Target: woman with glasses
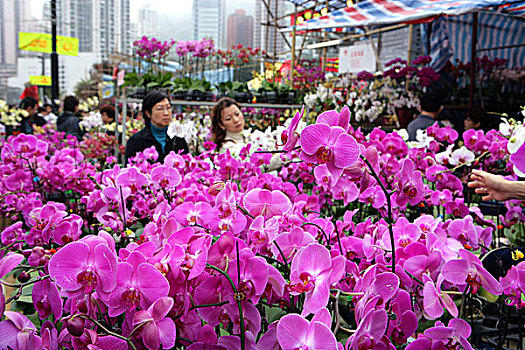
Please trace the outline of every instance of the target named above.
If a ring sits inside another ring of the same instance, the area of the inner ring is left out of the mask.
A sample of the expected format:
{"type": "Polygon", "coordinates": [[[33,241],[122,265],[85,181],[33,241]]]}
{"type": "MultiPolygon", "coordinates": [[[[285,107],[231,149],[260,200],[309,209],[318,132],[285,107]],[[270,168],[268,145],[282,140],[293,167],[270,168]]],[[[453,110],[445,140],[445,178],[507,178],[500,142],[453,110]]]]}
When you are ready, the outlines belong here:
{"type": "Polygon", "coordinates": [[[158,90],[151,90],[144,98],[142,104],[142,113],[146,124],[144,128],[130,138],[126,146],[125,157],[125,164],[132,157],[150,147],[154,145],[159,155],[157,162],[163,162],[166,155],[173,151],[176,153],[188,153],[189,149],[185,139],[178,137],[170,138],[167,133],[168,127],[172,120],[172,107],[167,94],[158,90]]]}

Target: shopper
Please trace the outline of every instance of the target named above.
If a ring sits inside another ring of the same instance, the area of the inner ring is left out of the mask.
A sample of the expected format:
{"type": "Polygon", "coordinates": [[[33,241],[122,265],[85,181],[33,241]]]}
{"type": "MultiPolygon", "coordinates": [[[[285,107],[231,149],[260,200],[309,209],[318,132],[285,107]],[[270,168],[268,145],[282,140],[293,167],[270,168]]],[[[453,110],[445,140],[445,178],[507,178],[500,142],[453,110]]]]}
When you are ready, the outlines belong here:
{"type": "Polygon", "coordinates": [[[58,117],[57,122],[57,130],[76,137],[79,142],[82,138],[84,133],[79,124],[79,119],[76,114],[78,113],[79,105],[78,99],[74,96],[68,96],[64,99],[63,106],[63,113],[58,117]]]}
{"type": "Polygon", "coordinates": [[[245,126],[244,116],[240,108],[240,106],[234,99],[227,97],[222,97],[217,103],[212,110],[211,116],[212,122],[212,141],[217,145],[217,149],[220,153],[224,153],[227,149],[234,150],[239,150],[247,144],[243,133],[245,126]]]}
{"type": "Polygon", "coordinates": [[[107,125],[112,123],[115,122],[115,116],[116,112],[115,107],[114,107],[110,105],[103,105],[100,109],[100,113],[104,124],[107,125]]]}
{"type": "Polygon", "coordinates": [[[38,102],[35,98],[31,97],[25,97],[20,103],[19,107],[24,110],[29,114],[22,118],[20,125],[17,130],[18,132],[28,134],[33,134],[34,130],[33,126],[38,126],[40,127],[46,124],[46,120],[37,114],[38,108],[38,102]]]}
{"type": "Polygon", "coordinates": [[[157,162],[163,162],[166,155],[173,151],[177,153],[189,153],[187,142],[182,138],[178,137],[171,138],[167,134],[168,127],[172,120],[172,107],[167,94],[158,90],[151,90],[144,98],[142,104],[142,113],[146,124],[144,128],[130,138],[126,146],[125,157],[125,164],[132,157],[150,147],[154,145],[159,155],[157,162]]]}
{"type": "Polygon", "coordinates": [[[525,181],[514,181],[506,180],[501,176],[493,174],[480,170],[473,170],[470,176],[471,180],[468,184],[468,188],[475,188],[475,193],[483,195],[482,200],[486,201],[491,200],[504,201],[514,199],[521,200],[525,200],[525,181]]]}
{"type": "Polygon", "coordinates": [[[425,130],[436,122],[438,117],[440,113],[443,109],[439,96],[433,93],[426,93],[420,100],[420,115],[415,119],[409,123],[407,129],[409,136],[409,141],[416,141],[417,130],[425,130]]]}
{"type": "MultiPolygon", "coordinates": [[[[228,97],[222,97],[217,103],[212,110],[211,116],[212,122],[212,140],[217,146],[218,153],[224,153],[229,150],[232,155],[238,155],[242,149],[247,145],[248,141],[245,136],[244,130],[245,126],[244,116],[239,105],[235,100],[228,97]]],[[[270,164],[264,169],[270,171],[278,169],[283,164],[279,154],[274,154],[271,159],[270,164]]]]}

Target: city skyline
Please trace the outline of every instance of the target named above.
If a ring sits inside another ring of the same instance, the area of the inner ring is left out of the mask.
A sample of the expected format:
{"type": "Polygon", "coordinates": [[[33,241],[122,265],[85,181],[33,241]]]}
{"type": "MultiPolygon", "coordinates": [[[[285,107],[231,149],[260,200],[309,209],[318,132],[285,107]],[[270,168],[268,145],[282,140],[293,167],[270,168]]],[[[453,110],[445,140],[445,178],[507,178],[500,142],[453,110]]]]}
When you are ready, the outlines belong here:
{"type": "MultiPolygon", "coordinates": [[[[193,0],[178,0],[171,2],[167,2],[164,0],[130,0],[130,19],[131,23],[138,25],[139,21],[139,10],[146,7],[150,10],[159,12],[159,38],[163,40],[173,39],[176,40],[193,40],[193,27],[192,16],[193,0]]],[[[247,15],[254,15],[255,7],[255,0],[225,0],[225,16],[232,14],[238,9],[244,9],[247,15]]],[[[40,21],[43,16],[42,10],[45,3],[49,3],[50,0],[31,0],[31,16],[40,21]]]]}

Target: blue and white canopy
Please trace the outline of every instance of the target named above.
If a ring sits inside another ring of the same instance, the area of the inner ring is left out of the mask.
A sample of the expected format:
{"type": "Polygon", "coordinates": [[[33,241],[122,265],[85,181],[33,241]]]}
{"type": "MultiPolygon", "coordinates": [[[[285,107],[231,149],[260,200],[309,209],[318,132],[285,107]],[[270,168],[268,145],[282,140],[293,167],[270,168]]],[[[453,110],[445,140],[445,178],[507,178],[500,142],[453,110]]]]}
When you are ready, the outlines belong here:
{"type": "MultiPolygon", "coordinates": [[[[366,0],[353,5],[333,11],[322,17],[314,18],[297,25],[297,30],[313,30],[344,27],[359,27],[371,25],[383,25],[397,23],[422,23],[443,15],[448,16],[453,16],[486,9],[494,9],[498,12],[504,13],[525,18],[525,1],[509,0],[479,0],[475,1],[455,0],[366,0]]],[[[281,31],[291,31],[293,27],[289,27],[281,31]]]]}

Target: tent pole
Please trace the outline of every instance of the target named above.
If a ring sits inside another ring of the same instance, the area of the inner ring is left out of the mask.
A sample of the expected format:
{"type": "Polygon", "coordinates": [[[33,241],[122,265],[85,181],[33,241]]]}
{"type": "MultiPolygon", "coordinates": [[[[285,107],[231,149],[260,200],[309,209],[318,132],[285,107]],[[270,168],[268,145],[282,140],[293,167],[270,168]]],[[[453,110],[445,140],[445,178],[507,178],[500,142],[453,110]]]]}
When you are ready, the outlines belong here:
{"type": "MultiPolygon", "coordinates": [[[[294,73],[295,59],[296,39],[296,33],[297,15],[294,15],[293,18],[294,20],[292,34],[292,39],[291,56],[290,75],[290,79],[291,85],[293,88],[294,84],[294,73]]],[[[295,8],[294,10],[297,14],[297,4],[295,4],[295,8]]]]}
{"type": "Polygon", "coordinates": [[[472,39],[471,48],[471,60],[470,83],[469,107],[469,109],[472,109],[474,105],[474,93],[475,83],[476,61],[476,48],[477,44],[478,26],[478,12],[474,12],[473,15],[472,39]]]}
{"type": "Polygon", "coordinates": [[[279,2],[275,0],[275,12],[276,14],[274,18],[274,22],[273,43],[273,60],[272,64],[273,76],[273,80],[275,83],[275,79],[276,69],[275,69],[277,50],[277,35],[278,25],[277,20],[278,8],[279,2]]]}
{"type": "MultiPolygon", "coordinates": [[[[412,60],[412,53],[413,33],[413,24],[410,24],[409,26],[408,37],[408,44],[407,61],[407,65],[410,65],[412,60]]],[[[409,81],[410,79],[407,74],[406,83],[406,91],[409,91],[409,81]]]]}
{"type": "MultiPolygon", "coordinates": [[[[322,71],[324,74],[326,67],[326,61],[327,51],[327,47],[323,47],[322,54],[322,71]]],[[[328,39],[328,33],[326,30],[324,33],[324,41],[326,42],[328,39]]],[[[326,1],[325,5],[327,10],[329,9],[329,1],[327,0],[326,1]]]]}
{"type": "MultiPolygon", "coordinates": [[[[265,48],[266,52],[265,63],[265,71],[266,69],[266,65],[267,61],[269,58],[269,27],[270,25],[268,24],[265,29],[265,48]]],[[[268,0],[268,3],[266,3],[266,0],[262,0],[264,4],[265,4],[267,9],[266,20],[267,21],[269,22],[269,14],[271,11],[270,7],[271,3],[271,0],[268,0]]]]}

